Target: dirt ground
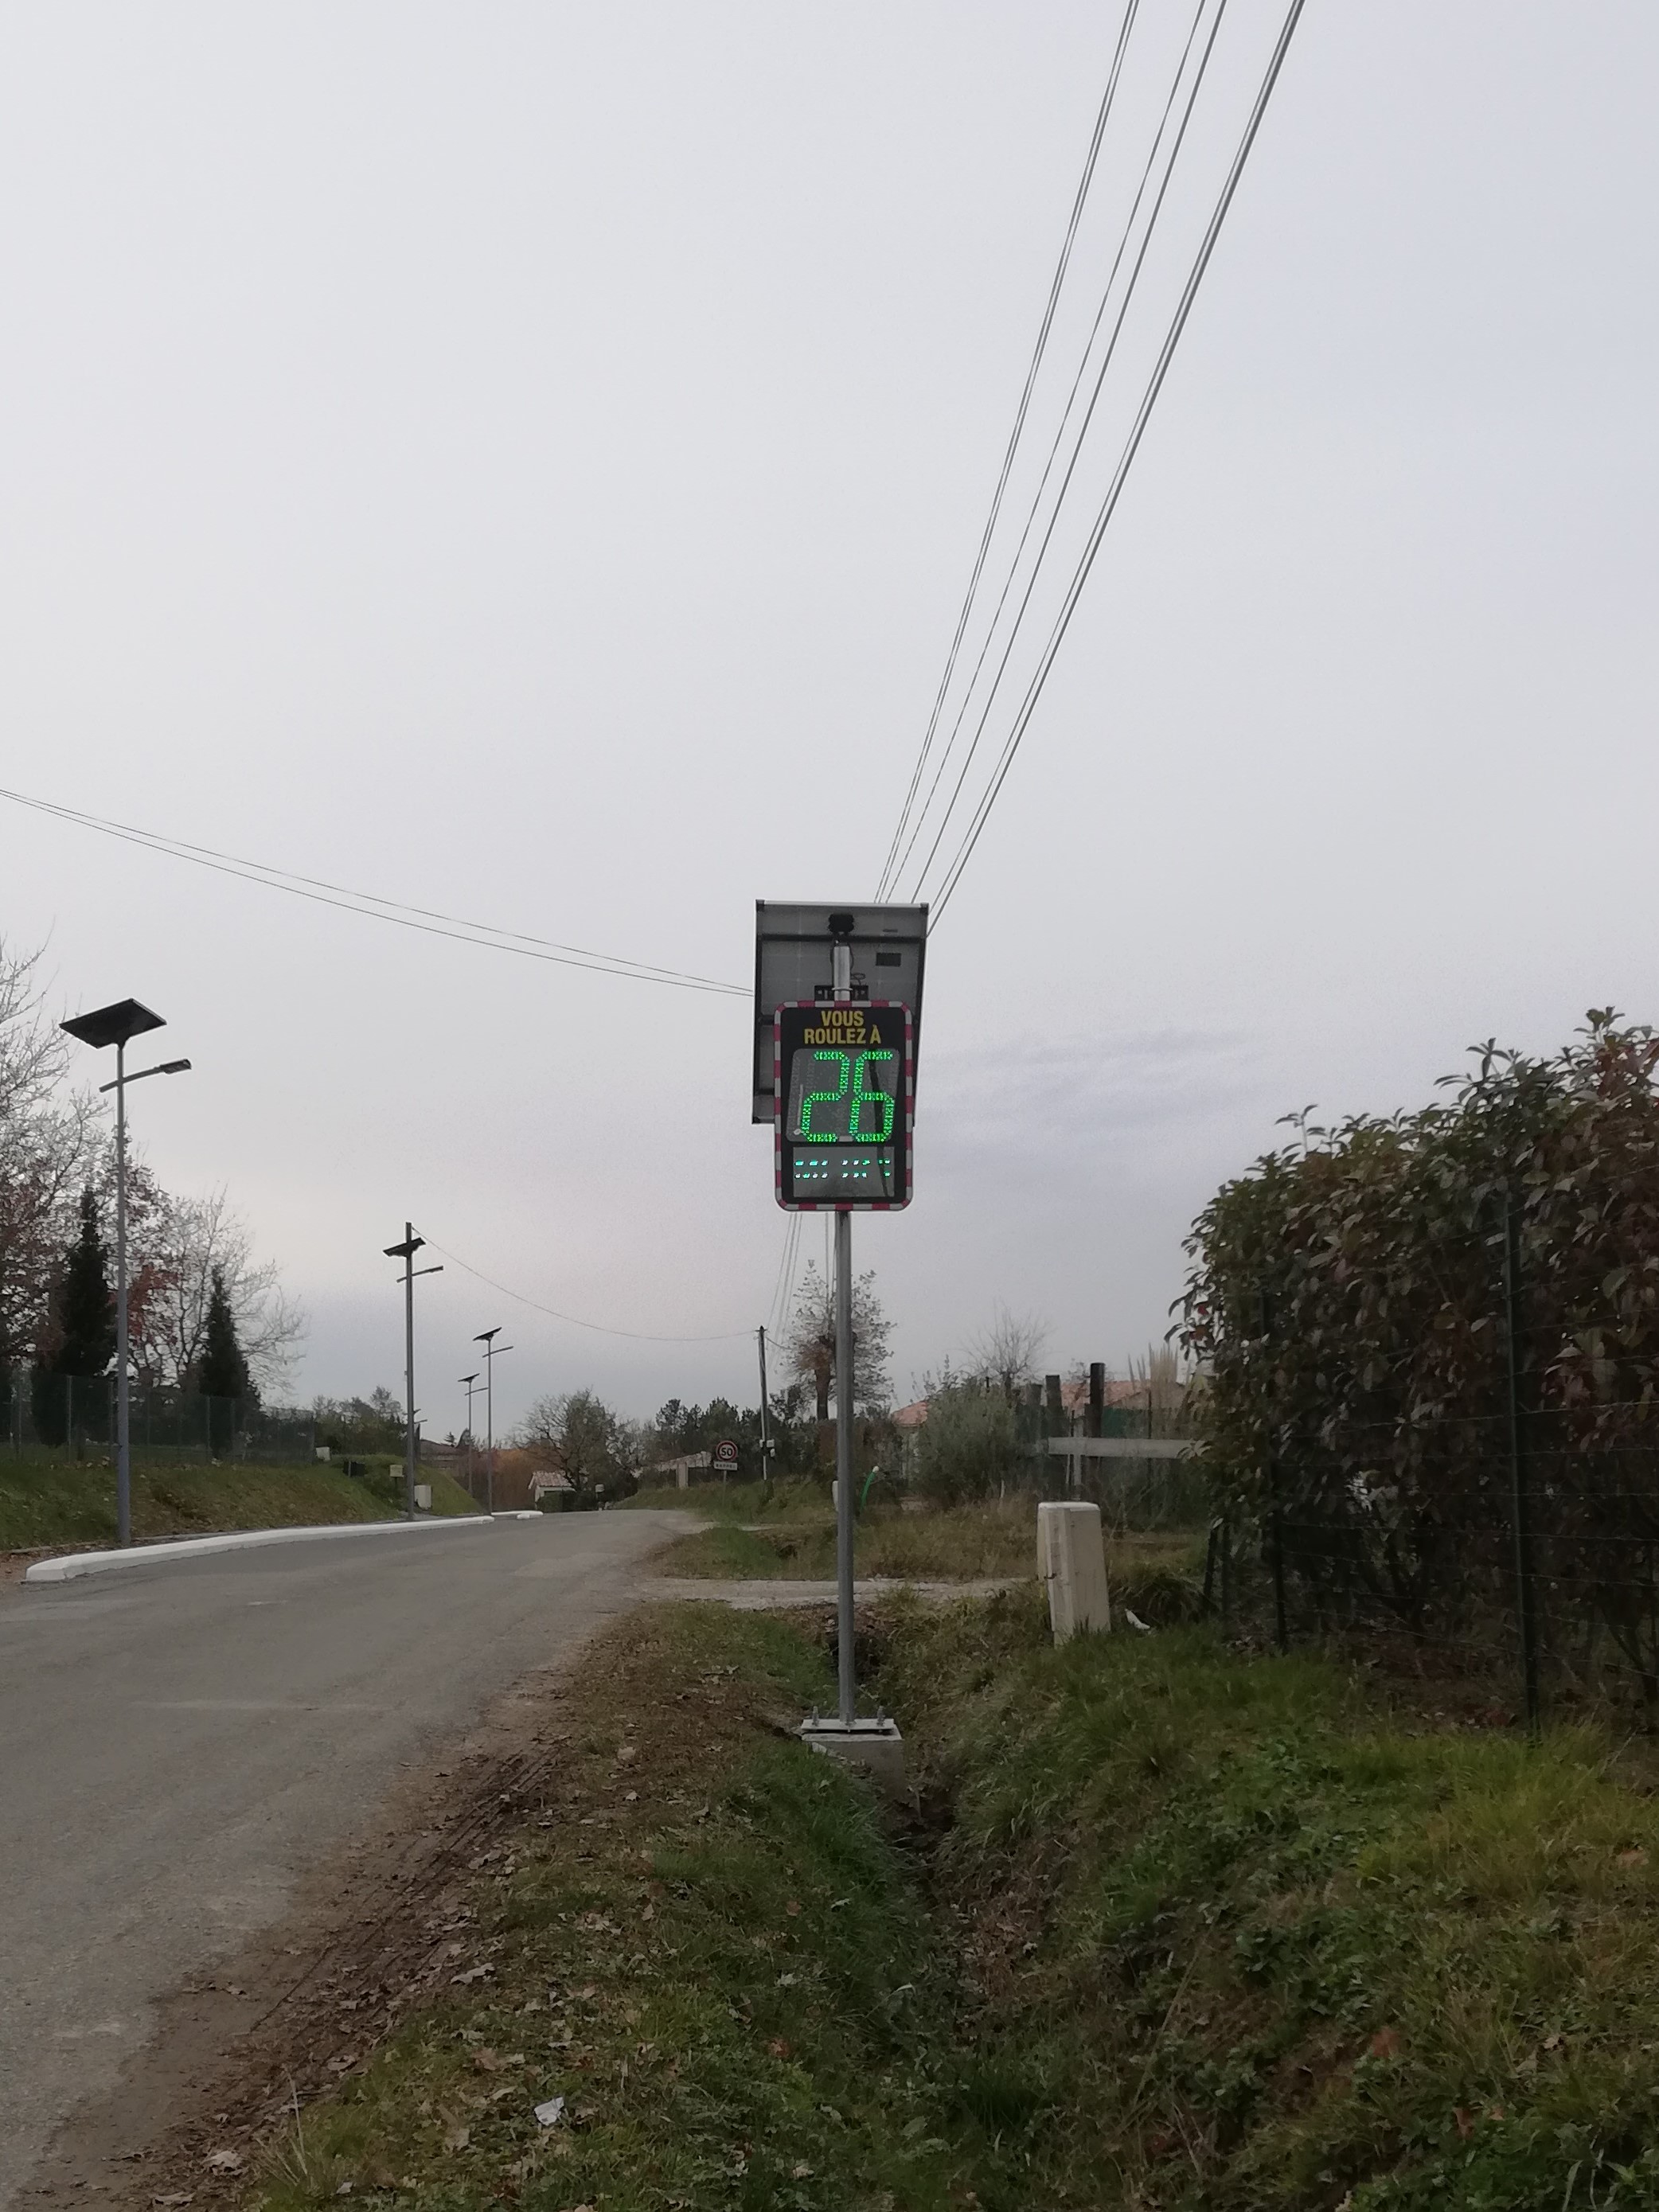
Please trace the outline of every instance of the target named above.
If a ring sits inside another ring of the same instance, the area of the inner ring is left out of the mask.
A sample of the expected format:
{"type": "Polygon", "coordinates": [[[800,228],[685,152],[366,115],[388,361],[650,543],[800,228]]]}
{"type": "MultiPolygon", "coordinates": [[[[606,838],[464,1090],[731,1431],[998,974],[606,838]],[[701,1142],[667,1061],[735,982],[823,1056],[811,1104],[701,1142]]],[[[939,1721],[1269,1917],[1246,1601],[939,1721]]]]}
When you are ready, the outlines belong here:
{"type": "Polygon", "coordinates": [[[480,1855],[502,1825],[547,1818],[542,1791],[556,1771],[563,1735],[559,1672],[538,1672],[497,1703],[482,1724],[435,1766],[413,1771],[383,1805],[373,1827],[308,1878],[285,1921],[160,2006],[157,2031],[129,2066],[113,2099],[74,2115],[15,2203],[20,2212],[92,2199],[111,2207],[210,2206],[238,2197],[259,2139],[340,2076],[431,1992],[482,1962],[464,1893],[480,1855]]]}

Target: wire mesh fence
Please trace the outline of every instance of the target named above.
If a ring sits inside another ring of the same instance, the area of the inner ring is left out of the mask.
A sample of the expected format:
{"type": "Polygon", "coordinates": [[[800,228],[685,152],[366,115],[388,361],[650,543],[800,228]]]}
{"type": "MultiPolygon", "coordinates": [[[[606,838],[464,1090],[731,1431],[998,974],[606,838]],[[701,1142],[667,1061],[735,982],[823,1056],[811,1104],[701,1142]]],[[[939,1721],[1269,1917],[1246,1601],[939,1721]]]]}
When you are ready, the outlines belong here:
{"type": "MultiPolygon", "coordinates": [[[[316,1424],[310,1413],[218,1397],[134,1378],[130,1395],[129,1431],[134,1459],[246,1460],[297,1463],[314,1459],[317,1445],[316,1424]]],[[[114,1376],[80,1376],[37,1368],[0,1370],[0,1446],[15,1459],[94,1460],[112,1455],[117,1435],[114,1376]]]]}
{"type": "MultiPolygon", "coordinates": [[[[1282,1417],[1267,1420],[1259,1462],[1242,1481],[1237,1468],[1218,1468],[1229,1505],[1211,1528],[1205,1577],[1206,1607],[1285,1648],[1321,1639],[1367,1650],[1377,1664],[1465,1683],[1537,1725],[1545,1711],[1611,1702],[1659,1726],[1659,1398],[1645,1389],[1632,1391],[1609,1346],[1556,1311],[1530,1313],[1514,1210],[1495,1226],[1447,1244],[1446,1276],[1486,1285],[1488,1298],[1446,1304],[1443,1328],[1462,1333],[1456,1358],[1443,1341],[1397,1344],[1358,1373],[1326,1376],[1322,1391],[1282,1383],[1282,1417]]],[[[1271,1305],[1264,1298],[1262,1333],[1275,1382],[1285,1376],[1287,1356],[1271,1348],[1271,1305]]]]}

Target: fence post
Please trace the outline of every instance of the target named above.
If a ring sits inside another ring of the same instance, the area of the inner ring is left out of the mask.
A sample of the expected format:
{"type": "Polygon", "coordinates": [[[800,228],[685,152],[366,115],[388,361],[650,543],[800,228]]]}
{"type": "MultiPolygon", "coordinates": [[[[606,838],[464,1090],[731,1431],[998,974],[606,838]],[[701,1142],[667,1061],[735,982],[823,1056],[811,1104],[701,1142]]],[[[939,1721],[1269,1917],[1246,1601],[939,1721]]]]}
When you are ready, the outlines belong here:
{"type": "MultiPolygon", "coordinates": [[[[1289,1648],[1285,1577],[1283,1522],[1277,1456],[1269,1443],[1264,1469],[1269,1506],[1269,1536],[1274,1599],[1276,1644],[1281,1654],[1289,1648]]],[[[1270,1295],[1264,1288],[1261,1294],[1261,1321],[1264,1345],[1271,1334],[1272,1305],[1270,1295]]]]}
{"type": "Polygon", "coordinates": [[[1230,1517],[1224,1513],[1219,1524],[1220,1550],[1220,1607],[1224,1633],[1231,1625],[1232,1590],[1231,1523],[1230,1517]]]}
{"type": "Polygon", "coordinates": [[[1511,1479],[1517,1617],[1521,1639],[1524,1704],[1528,1733],[1535,1736],[1540,1725],[1537,1629],[1531,1534],[1528,1460],[1522,1402],[1522,1353],[1519,1323],[1520,1257],[1519,1212],[1512,1194],[1506,1194],[1504,1206],[1504,1282],[1507,1349],[1507,1411],[1511,1479]]]}

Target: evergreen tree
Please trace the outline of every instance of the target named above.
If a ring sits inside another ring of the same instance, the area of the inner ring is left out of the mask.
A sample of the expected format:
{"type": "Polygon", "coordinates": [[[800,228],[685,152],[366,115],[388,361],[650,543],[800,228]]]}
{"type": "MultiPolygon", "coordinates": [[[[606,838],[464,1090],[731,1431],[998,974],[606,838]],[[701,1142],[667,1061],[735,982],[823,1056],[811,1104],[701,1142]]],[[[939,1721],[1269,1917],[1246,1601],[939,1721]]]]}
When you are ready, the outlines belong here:
{"type": "Polygon", "coordinates": [[[216,1267],[212,1273],[204,1349],[196,1379],[202,1395],[215,1401],[210,1415],[210,1428],[215,1450],[228,1448],[234,1434],[237,1407],[257,1405],[257,1393],[239,1339],[222,1270],[216,1267]]]}
{"type": "Polygon", "coordinates": [[[57,1374],[93,1377],[104,1376],[112,1361],[116,1347],[115,1302],[107,1275],[106,1249],[100,1233],[94,1195],[89,1188],[81,1194],[79,1231],[70,1250],[54,1303],[59,1340],[49,1364],[57,1374]]]}
{"type": "MultiPolygon", "coordinates": [[[[88,1188],[79,1202],[79,1226],[51,1297],[49,1329],[38,1357],[32,1384],[32,1411],[36,1434],[44,1444],[57,1446],[68,1441],[74,1378],[102,1378],[112,1360],[116,1340],[114,1301],[108,1281],[105,1249],[99,1231],[95,1198],[88,1188]]],[[[74,1398],[78,1424],[83,1430],[89,1417],[96,1425],[106,1412],[106,1395],[82,1392],[74,1398]]]]}

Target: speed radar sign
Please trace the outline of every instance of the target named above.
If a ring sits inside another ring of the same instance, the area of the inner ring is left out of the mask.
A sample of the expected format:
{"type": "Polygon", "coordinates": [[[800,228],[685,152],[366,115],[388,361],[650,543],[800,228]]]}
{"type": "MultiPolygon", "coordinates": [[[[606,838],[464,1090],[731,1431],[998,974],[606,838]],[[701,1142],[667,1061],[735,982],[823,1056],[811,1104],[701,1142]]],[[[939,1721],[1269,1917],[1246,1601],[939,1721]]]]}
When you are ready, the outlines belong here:
{"type": "Polygon", "coordinates": [[[914,1097],[914,1024],[910,1008],[898,1002],[831,1003],[817,1001],[783,1004],[775,1010],[774,1027],[775,1193],[785,1210],[897,1210],[908,1206],[911,1194],[911,1146],[914,1097]]]}

